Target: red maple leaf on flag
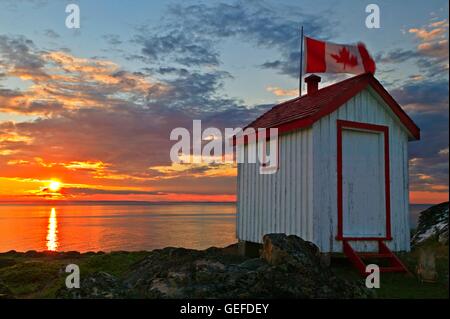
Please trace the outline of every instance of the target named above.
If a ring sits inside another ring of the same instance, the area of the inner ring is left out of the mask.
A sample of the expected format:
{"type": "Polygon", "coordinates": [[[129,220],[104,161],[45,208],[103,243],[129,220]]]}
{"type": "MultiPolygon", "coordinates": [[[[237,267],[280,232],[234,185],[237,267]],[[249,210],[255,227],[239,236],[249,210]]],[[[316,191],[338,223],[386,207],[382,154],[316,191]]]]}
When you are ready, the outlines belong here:
{"type": "Polygon", "coordinates": [[[346,68],[346,66],[354,67],[358,65],[358,61],[356,56],[352,55],[346,47],[344,47],[340,50],[339,51],[339,55],[333,54],[330,55],[335,59],[336,63],[343,64],[344,71],[346,68]]]}

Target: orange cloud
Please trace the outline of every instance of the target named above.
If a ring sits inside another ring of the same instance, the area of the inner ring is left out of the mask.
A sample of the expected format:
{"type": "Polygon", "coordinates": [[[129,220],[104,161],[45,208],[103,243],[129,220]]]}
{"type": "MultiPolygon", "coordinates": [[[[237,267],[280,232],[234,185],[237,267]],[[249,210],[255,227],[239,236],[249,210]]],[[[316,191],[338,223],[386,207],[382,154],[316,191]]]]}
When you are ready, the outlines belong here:
{"type": "Polygon", "coordinates": [[[27,89],[22,91],[14,90],[4,90],[0,92],[0,111],[19,113],[44,115],[53,114],[68,110],[86,107],[109,107],[123,103],[123,99],[128,97],[132,99],[144,99],[148,96],[159,96],[168,92],[169,88],[165,85],[149,78],[139,73],[131,73],[120,69],[119,65],[107,60],[103,60],[80,58],[64,52],[36,53],[36,58],[43,62],[37,73],[35,66],[17,66],[13,64],[0,64],[4,70],[6,77],[15,77],[32,83],[27,89]]]}
{"type": "Polygon", "coordinates": [[[281,89],[283,88],[269,86],[269,87],[266,88],[266,90],[276,95],[276,96],[289,97],[293,97],[298,96],[298,89],[281,89]]]}
{"type": "MultiPolygon", "coordinates": [[[[449,25],[447,19],[431,23],[428,26],[420,28],[413,28],[409,29],[409,33],[414,34],[421,42],[417,47],[418,52],[426,56],[435,58],[444,59],[448,58],[448,31],[449,25]]],[[[448,70],[448,62],[444,65],[448,70]]]]}
{"type": "Polygon", "coordinates": [[[444,58],[448,56],[448,40],[439,40],[441,41],[433,42],[427,42],[419,44],[417,48],[419,52],[425,55],[433,57],[444,58]]]}
{"type": "Polygon", "coordinates": [[[160,166],[152,166],[148,169],[161,173],[154,179],[169,179],[187,175],[194,177],[218,177],[231,176],[233,177],[237,175],[236,166],[235,164],[211,164],[203,163],[195,164],[175,163],[170,164],[172,165],[160,166]]]}
{"type": "Polygon", "coordinates": [[[430,41],[446,33],[444,28],[437,28],[430,30],[429,31],[423,28],[411,28],[410,30],[409,28],[409,33],[413,33],[414,34],[419,38],[426,41],[430,41]]]}
{"type": "Polygon", "coordinates": [[[448,22],[446,19],[442,19],[444,20],[437,21],[429,24],[429,27],[435,28],[440,27],[444,27],[448,28],[449,27],[449,23],[448,22]]]}

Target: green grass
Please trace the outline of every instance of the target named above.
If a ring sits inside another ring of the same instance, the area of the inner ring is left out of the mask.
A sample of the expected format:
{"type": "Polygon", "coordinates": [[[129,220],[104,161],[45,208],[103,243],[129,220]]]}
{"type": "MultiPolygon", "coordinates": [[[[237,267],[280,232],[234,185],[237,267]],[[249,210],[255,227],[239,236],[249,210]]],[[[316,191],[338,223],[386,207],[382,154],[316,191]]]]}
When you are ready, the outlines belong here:
{"type": "Polygon", "coordinates": [[[80,270],[83,274],[87,274],[95,272],[100,270],[108,273],[120,278],[125,272],[129,270],[132,265],[145,257],[149,252],[113,252],[108,254],[98,255],[83,259],[79,265],[80,266],[80,270]]]}
{"type": "Polygon", "coordinates": [[[98,271],[103,271],[118,277],[122,277],[125,272],[130,269],[131,265],[140,260],[150,253],[146,252],[114,252],[107,254],[82,254],[78,256],[63,257],[51,254],[34,257],[27,257],[23,254],[18,253],[8,254],[0,254],[0,281],[8,287],[16,298],[54,298],[56,293],[59,288],[63,287],[67,274],[64,268],[69,264],[74,263],[80,267],[80,275],[83,276],[98,271]]]}
{"type": "Polygon", "coordinates": [[[0,278],[13,293],[16,296],[27,298],[29,297],[38,298],[52,297],[51,291],[60,286],[61,280],[59,274],[59,270],[62,265],[53,262],[49,263],[42,261],[29,261],[27,260],[8,267],[0,268],[0,278]]]}
{"type": "MultiPolygon", "coordinates": [[[[80,266],[81,277],[97,271],[104,271],[120,278],[130,269],[133,264],[143,259],[150,252],[114,252],[105,254],[87,254],[75,255],[41,254],[37,256],[29,256],[19,253],[10,253],[0,254],[0,281],[10,289],[16,298],[54,298],[58,288],[63,287],[66,276],[65,268],[69,263],[74,263],[80,266]]],[[[381,289],[375,289],[376,297],[381,298],[448,298],[448,277],[449,271],[448,246],[443,246],[436,243],[427,243],[426,245],[429,249],[433,249],[436,255],[436,265],[439,276],[437,283],[421,283],[415,275],[410,276],[402,274],[381,274],[381,289]]],[[[339,275],[351,279],[364,280],[349,263],[345,258],[333,259],[332,268],[339,275]]],[[[419,256],[418,249],[409,253],[397,254],[414,275],[419,256]]]]}
{"type": "MultiPolygon", "coordinates": [[[[412,274],[390,273],[382,273],[380,279],[380,289],[374,289],[377,298],[392,299],[436,299],[449,298],[448,282],[449,270],[448,246],[444,246],[434,242],[430,242],[423,245],[430,249],[434,250],[436,257],[436,269],[438,273],[438,279],[436,283],[422,283],[415,274],[417,263],[419,256],[419,250],[415,249],[409,253],[399,253],[397,255],[412,274]]],[[[350,265],[348,260],[340,259],[332,268],[340,275],[348,278],[352,278],[358,280],[365,280],[350,265]]]]}

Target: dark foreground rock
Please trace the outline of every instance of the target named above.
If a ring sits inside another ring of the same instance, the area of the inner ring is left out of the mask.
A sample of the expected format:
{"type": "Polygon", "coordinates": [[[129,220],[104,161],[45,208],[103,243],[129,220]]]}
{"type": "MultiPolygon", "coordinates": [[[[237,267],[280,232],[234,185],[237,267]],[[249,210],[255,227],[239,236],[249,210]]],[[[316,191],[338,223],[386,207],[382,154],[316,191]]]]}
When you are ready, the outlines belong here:
{"type": "Polygon", "coordinates": [[[114,276],[102,271],[96,272],[81,280],[80,285],[80,289],[71,289],[63,288],[59,290],[57,295],[59,298],[70,299],[83,299],[87,298],[92,299],[111,299],[124,298],[127,296],[127,292],[122,282],[114,276]]]}
{"type": "Polygon", "coordinates": [[[121,280],[104,273],[96,273],[82,280],[80,289],[67,290],[63,287],[57,295],[62,298],[122,298],[126,297],[137,298],[365,298],[369,297],[369,291],[362,286],[363,281],[354,282],[336,276],[330,269],[323,266],[320,261],[318,247],[295,236],[287,236],[283,234],[269,234],[264,237],[264,243],[260,258],[250,259],[230,253],[230,247],[224,249],[212,248],[201,251],[179,248],[168,248],[156,250],[135,265],[121,280]]]}
{"type": "Polygon", "coordinates": [[[0,280],[0,299],[10,299],[14,298],[12,293],[8,287],[0,280]]]}

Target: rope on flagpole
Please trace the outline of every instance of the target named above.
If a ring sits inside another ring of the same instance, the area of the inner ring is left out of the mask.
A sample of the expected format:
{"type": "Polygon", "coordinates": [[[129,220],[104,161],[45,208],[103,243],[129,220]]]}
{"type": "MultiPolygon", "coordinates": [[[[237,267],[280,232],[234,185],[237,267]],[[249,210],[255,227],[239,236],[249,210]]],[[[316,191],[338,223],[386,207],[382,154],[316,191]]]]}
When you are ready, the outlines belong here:
{"type": "Polygon", "coordinates": [[[299,79],[299,97],[301,97],[302,93],[302,86],[303,68],[303,44],[304,40],[303,25],[301,26],[301,30],[300,53],[300,60],[299,79]]]}

